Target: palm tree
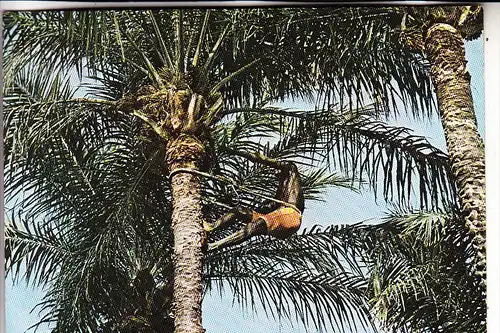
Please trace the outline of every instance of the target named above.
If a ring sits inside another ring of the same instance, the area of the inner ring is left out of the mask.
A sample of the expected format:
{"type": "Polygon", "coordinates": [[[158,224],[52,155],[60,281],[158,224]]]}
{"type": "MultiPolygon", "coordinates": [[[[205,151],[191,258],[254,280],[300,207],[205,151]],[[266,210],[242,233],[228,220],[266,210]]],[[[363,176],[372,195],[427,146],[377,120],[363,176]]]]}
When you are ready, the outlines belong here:
{"type": "MultiPolygon", "coordinates": [[[[56,322],[56,331],[136,330],[158,332],[171,329],[172,281],[172,235],[169,228],[171,215],[169,179],[165,174],[161,146],[147,138],[142,122],[130,115],[103,109],[107,102],[85,99],[85,108],[76,107],[84,100],[72,98],[69,83],[57,77],[52,80],[42,72],[40,76],[20,75],[6,95],[6,193],[8,198],[18,198],[21,191],[29,197],[14,206],[7,230],[7,266],[15,276],[22,276],[21,265],[26,264],[26,279],[52,287],[41,305],[48,313],[41,321],[56,322]]],[[[346,114],[334,114],[330,112],[304,112],[268,108],[246,110],[222,123],[212,132],[218,159],[217,174],[234,179],[237,183],[267,196],[271,196],[276,185],[272,170],[259,164],[246,163],[244,159],[228,153],[237,149],[261,151],[271,158],[313,161],[310,153],[313,149],[318,160],[323,153],[343,152],[332,156],[338,164],[350,161],[352,152],[358,160],[343,166],[353,172],[376,176],[380,169],[420,170],[422,179],[447,179],[446,156],[420,138],[405,134],[405,129],[392,127],[373,121],[367,109],[355,119],[346,114]],[[274,134],[281,138],[269,148],[251,138],[274,134]]],[[[300,319],[321,328],[331,320],[342,322],[342,312],[365,318],[368,311],[363,295],[364,283],[354,263],[346,267],[341,262],[352,259],[333,228],[327,232],[314,229],[286,242],[261,239],[205,257],[204,272],[206,291],[213,285],[222,288],[220,282],[227,281],[239,302],[254,304],[253,295],[277,316],[293,317],[294,308],[283,304],[295,304],[300,319]],[[263,297],[263,290],[272,291],[273,297],[263,297]]],[[[204,217],[208,219],[216,219],[224,208],[213,204],[214,200],[227,206],[239,202],[251,208],[257,204],[254,194],[242,193],[237,198],[230,187],[204,178],[202,185],[204,217]]],[[[306,196],[314,199],[323,185],[352,186],[349,178],[327,174],[321,170],[304,175],[306,196]]],[[[406,197],[410,173],[404,182],[393,182],[401,197],[406,197]]],[[[386,177],[384,189],[392,189],[393,181],[386,177]]],[[[431,181],[423,186],[432,189],[431,181]]]]}
{"type": "MultiPolygon", "coordinates": [[[[167,238],[166,228],[172,226],[170,249],[157,254],[158,265],[167,270],[167,259],[172,256],[173,296],[176,332],[201,332],[202,258],[202,220],[211,210],[204,204],[205,196],[220,200],[229,196],[214,184],[210,189],[198,175],[186,172],[167,175],[178,169],[209,171],[233,179],[245,174],[238,168],[249,165],[243,157],[254,152],[263,153],[272,158],[313,162],[326,156],[336,161],[341,169],[368,176],[372,185],[377,184],[377,174],[384,166],[384,196],[408,201],[412,180],[412,166],[417,168],[422,204],[438,205],[440,192],[446,195],[454,191],[447,178],[445,154],[414,142],[421,139],[404,135],[404,129],[389,128],[370,117],[390,110],[399,95],[413,112],[430,108],[430,91],[425,69],[414,54],[406,50],[385,52],[374,36],[389,37],[385,27],[373,20],[361,31],[348,25],[332,26],[360,18],[387,17],[387,12],[368,9],[321,8],[308,9],[189,10],[144,11],[6,13],[4,18],[6,103],[5,138],[8,187],[13,198],[22,187],[31,197],[23,204],[28,220],[46,215],[48,227],[56,223],[57,235],[71,237],[54,248],[76,245],[78,249],[92,249],[92,255],[71,258],[84,264],[86,278],[78,277],[71,265],[56,269],[57,275],[90,299],[88,286],[110,266],[119,243],[140,232],[156,229],[156,243],[167,238]],[[318,102],[327,111],[297,112],[263,107],[270,101],[299,97],[310,98],[319,90],[318,102]],[[280,146],[271,150],[246,138],[247,128],[256,118],[259,135],[270,131],[268,121],[279,122],[280,146]],[[95,81],[85,98],[74,98],[70,85],[60,77],[73,69],[82,77],[84,70],[95,81]],[[374,98],[375,104],[369,115],[355,112],[367,98],[374,98]],[[70,196],[79,184],[86,191],[86,195],[70,196]],[[375,52],[388,66],[373,66],[375,52]],[[57,171],[64,183],[58,183],[51,175],[57,171]],[[239,145],[231,146],[233,138],[244,137],[239,145]],[[340,113],[331,108],[338,101],[340,113]],[[227,121],[237,114],[237,122],[227,121]]],[[[40,257],[32,247],[13,247],[13,262],[31,261],[43,282],[53,276],[58,254],[49,251],[40,257]]],[[[60,327],[91,327],[92,302],[85,302],[87,307],[58,312],[60,327]]],[[[56,309],[67,300],[66,284],[56,285],[52,291],[59,296],[46,304],[48,308],[56,309]]],[[[252,181],[270,180],[268,171],[267,178],[253,177],[252,181]]],[[[110,311],[115,301],[102,306],[110,311]]],[[[125,263],[113,262],[123,269],[125,263]]],[[[246,198],[248,205],[256,203],[246,198]]]]}
{"type": "Polygon", "coordinates": [[[430,72],[437,97],[441,121],[444,131],[454,177],[456,181],[465,225],[474,236],[474,247],[477,254],[474,260],[476,273],[484,294],[486,286],[486,243],[484,146],[479,134],[473,106],[470,85],[470,75],[466,68],[464,41],[479,38],[482,31],[482,8],[468,6],[450,7],[409,7],[392,9],[401,22],[400,26],[392,25],[395,32],[401,32],[401,47],[408,47],[425,56],[430,65],[430,72]]]}

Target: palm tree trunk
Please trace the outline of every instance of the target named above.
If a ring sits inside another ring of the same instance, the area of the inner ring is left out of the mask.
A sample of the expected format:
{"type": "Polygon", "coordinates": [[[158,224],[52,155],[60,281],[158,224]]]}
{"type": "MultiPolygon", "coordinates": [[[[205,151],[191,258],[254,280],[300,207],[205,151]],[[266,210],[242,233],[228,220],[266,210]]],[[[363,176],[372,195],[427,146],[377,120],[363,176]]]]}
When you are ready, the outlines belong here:
{"type": "Polygon", "coordinates": [[[473,245],[477,252],[474,264],[474,268],[484,293],[486,287],[485,283],[486,275],[486,249],[485,239],[486,233],[485,192],[485,159],[483,142],[479,135],[474,111],[470,86],[470,76],[466,68],[465,52],[463,39],[458,31],[450,25],[442,23],[432,25],[427,33],[425,44],[427,54],[431,64],[431,74],[436,91],[440,113],[453,173],[457,186],[461,209],[466,222],[466,226],[473,236],[473,245]]]}
{"type": "MultiPolygon", "coordinates": [[[[200,185],[199,176],[188,173],[176,173],[172,178],[171,184],[173,208],[172,219],[172,226],[174,238],[174,288],[173,297],[174,301],[175,333],[203,333],[201,314],[202,288],[202,252],[201,247],[203,234],[200,185]]],[[[192,136],[182,135],[167,144],[167,161],[171,172],[178,168],[186,168],[197,169],[204,153],[203,145],[192,136]]]]}

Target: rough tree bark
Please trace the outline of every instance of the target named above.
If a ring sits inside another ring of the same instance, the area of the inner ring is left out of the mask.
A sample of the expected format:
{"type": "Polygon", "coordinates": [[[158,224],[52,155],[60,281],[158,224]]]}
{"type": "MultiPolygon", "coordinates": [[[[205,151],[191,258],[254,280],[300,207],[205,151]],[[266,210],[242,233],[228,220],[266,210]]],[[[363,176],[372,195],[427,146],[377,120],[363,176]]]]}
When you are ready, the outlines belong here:
{"type": "Polygon", "coordinates": [[[425,49],[431,65],[431,74],[436,93],[453,174],[456,180],[461,208],[468,229],[473,235],[473,245],[477,252],[474,264],[474,268],[484,293],[486,288],[486,250],[485,237],[486,229],[485,196],[485,163],[484,146],[479,134],[473,106],[470,84],[470,76],[466,68],[464,44],[462,37],[458,31],[450,24],[438,23],[431,26],[427,32],[425,43],[425,49]]]}
{"type": "MultiPolygon", "coordinates": [[[[173,208],[172,221],[172,226],[174,237],[174,289],[173,296],[174,300],[175,328],[175,333],[203,333],[201,320],[202,282],[202,251],[201,247],[203,236],[200,184],[199,176],[188,173],[177,173],[173,175],[171,184],[173,208]]],[[[171,172],[178,168],[185,168],[198,169],[204,154],[204,147],[194,136],[182,135],[167,143],[167,162],[171,172]]]]}

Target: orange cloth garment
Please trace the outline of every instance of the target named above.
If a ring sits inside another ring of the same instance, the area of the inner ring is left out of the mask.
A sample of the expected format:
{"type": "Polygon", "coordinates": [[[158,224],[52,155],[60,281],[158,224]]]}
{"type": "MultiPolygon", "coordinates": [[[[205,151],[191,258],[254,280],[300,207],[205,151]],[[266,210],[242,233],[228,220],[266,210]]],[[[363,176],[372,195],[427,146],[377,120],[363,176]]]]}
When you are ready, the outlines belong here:
{"type": "Polygon", "coordinates": [[[268,214],[264,214],[253,212],[252,220],[256,220],[259,218],[265,219],[266,223],[269,235],[270,235],[280,239],[284,239],[289,237],[292,235],[300,228],[302,216],[299,210],[295,208],[286,206],[281,206],[281,207],[268,214]]]}

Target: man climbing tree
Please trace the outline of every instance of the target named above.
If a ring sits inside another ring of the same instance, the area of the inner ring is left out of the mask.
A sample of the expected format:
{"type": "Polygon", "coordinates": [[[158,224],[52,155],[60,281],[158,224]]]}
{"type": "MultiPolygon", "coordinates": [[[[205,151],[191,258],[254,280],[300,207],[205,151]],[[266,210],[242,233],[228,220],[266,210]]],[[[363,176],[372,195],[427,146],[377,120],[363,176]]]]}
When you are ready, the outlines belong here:
{"type": "Polygon", "coordinates": [[[229,226],[239,221],[246,223],[240,230],[216,242],[209,244],[208,250],[214,250],[227,246],[239,244],[254,236],[267,234],[280,239],[284,239],[289,237],[295,233],[300,227],[304,208],[304,197],[301,182],[300,175],[296,166],[294,163],[277,164],[275,167],[280,168],[278,189],[274,200],[268,200],[258,212],[245,207],[236,207],[232,209],[213,224],[204,223],[204,230],[208,232],[229,226]]]}

